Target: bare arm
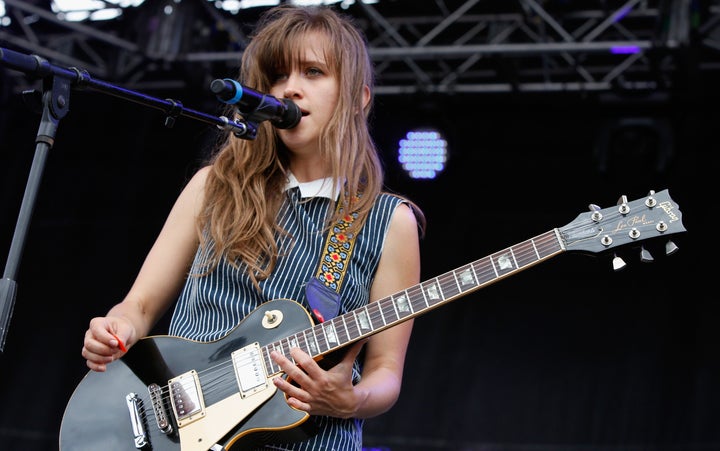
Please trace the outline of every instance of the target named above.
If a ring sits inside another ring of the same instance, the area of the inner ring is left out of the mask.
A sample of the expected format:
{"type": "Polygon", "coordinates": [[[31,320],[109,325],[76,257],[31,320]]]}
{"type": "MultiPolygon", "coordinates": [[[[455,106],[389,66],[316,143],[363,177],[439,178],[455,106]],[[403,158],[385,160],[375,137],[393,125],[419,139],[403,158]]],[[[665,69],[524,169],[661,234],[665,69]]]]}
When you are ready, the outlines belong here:
{"type": "MultiPolygon", "coordinates": [[[[410,339],[413,321],[409,320],[372,336],[366,344],[366,352],[362,380],[354,387],[362,401],[353,416],[360,418],[369,418],[383,413],[391,408],[399,397],[407,348],[410,339]]],[[[418,228],[414,214],[409,207],[403,204],[397,209],[390,227],[381,259],[370,294],[371,301],[376,301],[419,283],[420,273],[420,258],[418,228]]]]}
{"type": "Polygon", "coordinates": [[[93,318],[86,332],[82,352],[89,368],[96,371],[104,371],[108,363],[121,356],[123,352],[118,339],[128,348],[141,338],[149,334],[152,328],[167,310],[176,298],[183,284],[199,241],[195,225],[195,221],[202,204],[204,185],[208,169],[201,169],[191,180],[179,196],[170,212],[162,229],[146,258],[133,285],[123,300],[110,309],[106,316],[93,318]]]}

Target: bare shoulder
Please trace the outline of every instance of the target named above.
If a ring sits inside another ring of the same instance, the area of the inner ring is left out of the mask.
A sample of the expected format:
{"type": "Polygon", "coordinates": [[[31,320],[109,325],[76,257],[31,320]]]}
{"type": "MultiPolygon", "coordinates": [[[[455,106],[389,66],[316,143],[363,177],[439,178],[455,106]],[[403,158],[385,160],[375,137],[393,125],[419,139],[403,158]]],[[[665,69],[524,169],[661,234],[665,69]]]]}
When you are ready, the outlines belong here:
{"type": "Polygon", "coordinates": [[[186,211],[192,211],[195,216],[200,210],[204,201],[205,185],[210,170],[210,166],[205,166],[197,171],[186,184],[176,202],[176,208],[186,211]]]}
{"type": "Polygon", "coordinates": [[[390,222],[390,232],[396,234],[402,234],[400,235],[412,234],[408,236],[418,235],[418,220],[415,211],[406,203],[401,203],[396,208],[390,222]]]}
{"type": "Polygon", "coordinates": [[[204,186],[211,168],[210,166],[204,166],[195,173],[190,180],[187,185],[190,186],[192,185],[194,189],[205,187],[204,186]]]}
{"type": "Polygon", "coordinates": [[[187,183],[185,189],[186,192],[192,193],[194,198],[203,197],[205,185],[210,171],[210,166],[205,166],[197,171],[187,183]]]}
{"type": "Polygon", "coordinates": [[[404,252],[415,249],[418,245],[420,235],[418,225],[418,221],[414,211],[410,206],[405,203],[401,203],[396,208],[390,221],[387,235],[385,243],[385,250],[389,250],[392,252],[404,252]]]}
{"type": "Polygon", "coordinates": [[[409,205],[402,203],[395,208],[383,246],[382,254],[371,291],[371,299],[376,300],[406,288],[418,282],[420,271],[420,257],[418,223],[413,210],[409,205]]]}

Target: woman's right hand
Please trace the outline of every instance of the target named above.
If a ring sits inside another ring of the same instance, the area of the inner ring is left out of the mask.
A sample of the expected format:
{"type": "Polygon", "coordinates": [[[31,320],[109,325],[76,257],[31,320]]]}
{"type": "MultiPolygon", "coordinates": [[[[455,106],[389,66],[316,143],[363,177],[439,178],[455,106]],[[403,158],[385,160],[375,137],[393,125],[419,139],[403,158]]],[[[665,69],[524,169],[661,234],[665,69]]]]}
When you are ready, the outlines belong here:
{"type": "Polygon", "coordinates": [[[84,343],[81,354],[86,360],[87,365],[92,371],[103,372],[107,370],[107,364],[121,357],[127,352],[127,348],[135,341],[135,331],[133,325],[126,318],[111,316],[93,318],[90,322],[89,327],[85,334],[84,343]]]}

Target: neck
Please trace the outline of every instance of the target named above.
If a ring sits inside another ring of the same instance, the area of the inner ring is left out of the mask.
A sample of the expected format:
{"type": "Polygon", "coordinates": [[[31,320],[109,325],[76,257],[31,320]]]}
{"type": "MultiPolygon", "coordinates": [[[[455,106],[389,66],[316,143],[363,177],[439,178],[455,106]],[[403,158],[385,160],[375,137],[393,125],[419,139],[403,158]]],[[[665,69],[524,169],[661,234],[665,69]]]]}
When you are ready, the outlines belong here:
{"type": "Polygon", "coordinates": [[[307,182],[332,176],[327,164],[319,158],[295,159],[290,163],[290,170],[299,182],[307,182]]]}

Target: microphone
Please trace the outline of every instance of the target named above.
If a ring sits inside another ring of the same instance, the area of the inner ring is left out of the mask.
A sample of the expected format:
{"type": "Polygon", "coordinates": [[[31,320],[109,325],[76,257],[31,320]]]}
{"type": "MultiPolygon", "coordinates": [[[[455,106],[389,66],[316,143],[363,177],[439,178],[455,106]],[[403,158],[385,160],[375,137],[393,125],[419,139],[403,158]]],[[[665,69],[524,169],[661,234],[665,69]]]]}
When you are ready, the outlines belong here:
{"type": "Polygon", "coordinates": [[[302,114],[298,106],[288,99],[278,99],[273,96],[255,91],[242,85],[233,79],[226,78],[213,80],[210,87],[211,91],[215,94],[218,100],[227,104],[236,105],[238,109],[248,120],[257,122],[268,120],[277,128],[286,129],[295,127],[300,121],[302,114]]]}

